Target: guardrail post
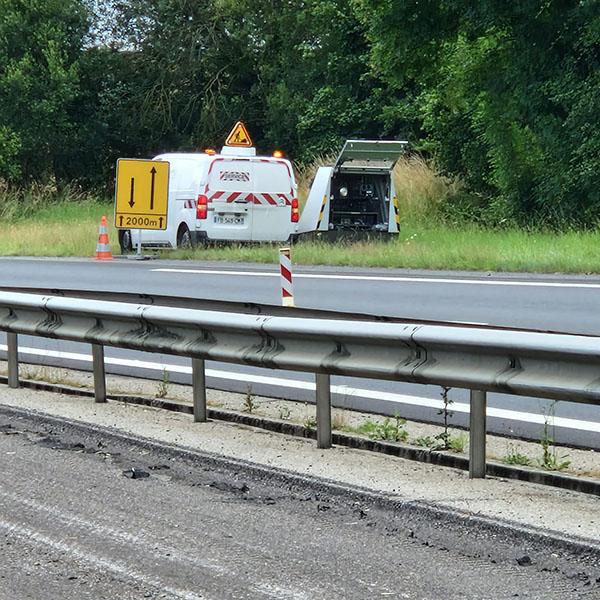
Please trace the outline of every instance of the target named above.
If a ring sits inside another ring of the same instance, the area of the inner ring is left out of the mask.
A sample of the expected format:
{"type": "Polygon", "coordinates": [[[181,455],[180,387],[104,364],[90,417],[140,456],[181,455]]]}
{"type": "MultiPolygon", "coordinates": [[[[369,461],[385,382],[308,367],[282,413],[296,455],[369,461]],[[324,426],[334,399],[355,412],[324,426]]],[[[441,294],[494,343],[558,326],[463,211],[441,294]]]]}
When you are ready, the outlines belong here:
{"type": "Polygon", "coordinates": [[[104,347],[100,344],[92,344],[93,371],[94,383],[94,394],[96,403],[103,403],[107,401],[106,394],[106,379],[105,372],[104,347]]]}
{"type": "Polygon", "coordinates": [[[470,390],[470,431],[469,454],[469,478],[485,478],[486,472],[486,407],[487,401],[486,396],[486,392],[475,390],[470,390]]]}
{"type": "Polygon", "coordinates": [[[8,387],[15,389],[19,387],[19,370],[18,347],[18,338],[16,333],[7,332],[7,351],[8,373],[8,387]]]}
{"type": "Polygon", "coordinates": [[[331,417],[330,374],[316,373],[316,407],[317,429],[317,448],[331,448],[332,444],[331,417]]]}
{"type": "Polygon", "coordinates": [[[207,422],[206,390],[205,371],[205,363],[204,359],[192,358],[192,373],[193,395],[193,406],[194,422],[207,422]]]}

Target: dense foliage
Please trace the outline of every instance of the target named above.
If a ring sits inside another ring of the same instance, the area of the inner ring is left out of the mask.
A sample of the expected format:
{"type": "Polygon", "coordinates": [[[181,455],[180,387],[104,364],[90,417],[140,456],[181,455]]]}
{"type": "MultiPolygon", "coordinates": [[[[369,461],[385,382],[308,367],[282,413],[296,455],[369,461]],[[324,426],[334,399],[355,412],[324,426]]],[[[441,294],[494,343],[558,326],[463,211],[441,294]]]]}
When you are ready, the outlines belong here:
{"type": "Polygon", "coordinates": [[[93,186],[110,186],[114,162],[118,156],[147,156],[159,151],[219,146],[234,120],[244,119],[262,150],[282,147],[294,158],[303,160],[336,150],[345,137],[408,137],[415,148],[432,157],[445,173],[464,179],[464,193],[451,196],[443,209],[450,218],[469,218],[491,224],[512,223],[596,226],[600,218],[600,5],[599,0],[522,0],[514,3],[489,0],[63,0],[0,0],[0,178],[19,185],[34,180],[78,181],[93,186]]]}

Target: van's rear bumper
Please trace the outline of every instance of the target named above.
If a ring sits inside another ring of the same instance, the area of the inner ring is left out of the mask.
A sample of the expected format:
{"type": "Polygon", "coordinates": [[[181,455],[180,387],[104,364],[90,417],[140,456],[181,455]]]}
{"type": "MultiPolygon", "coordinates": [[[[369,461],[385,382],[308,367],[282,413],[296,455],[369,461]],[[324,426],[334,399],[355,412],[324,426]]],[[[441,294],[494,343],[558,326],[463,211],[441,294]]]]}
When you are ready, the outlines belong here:
{"type": "Polygon", "coordinates": [[[253,244],[288,243],[290,239],[290,235],[286,240],[261,240],[241,239],[222,237],[209,237],[206,231],[197,231],[191,232],[192,238],[193,245],[227,244],[239,244],[248,245],[253,244]]]}

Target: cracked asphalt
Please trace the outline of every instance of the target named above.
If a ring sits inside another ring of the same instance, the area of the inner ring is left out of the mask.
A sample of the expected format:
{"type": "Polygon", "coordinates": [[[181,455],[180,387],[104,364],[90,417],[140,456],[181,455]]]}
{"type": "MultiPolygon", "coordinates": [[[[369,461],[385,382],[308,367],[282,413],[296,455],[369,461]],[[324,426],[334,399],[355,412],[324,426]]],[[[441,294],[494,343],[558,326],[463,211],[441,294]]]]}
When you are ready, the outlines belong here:
{"type": "Polygon", "coordinates": [[[250,466],[246,463],[148,441],[101,428],[57,419],[45,419],[30,412],[3,409],[0,414],[0,599],[108,598],[263,599],[340,599],[401,598],[427,600],[531,598],[540,599],[600,598],[600,566],[598,553],[548,539],[453,517],[432,507],[393,502],[352,491],[336,490],[313,478],[250,466]]]}

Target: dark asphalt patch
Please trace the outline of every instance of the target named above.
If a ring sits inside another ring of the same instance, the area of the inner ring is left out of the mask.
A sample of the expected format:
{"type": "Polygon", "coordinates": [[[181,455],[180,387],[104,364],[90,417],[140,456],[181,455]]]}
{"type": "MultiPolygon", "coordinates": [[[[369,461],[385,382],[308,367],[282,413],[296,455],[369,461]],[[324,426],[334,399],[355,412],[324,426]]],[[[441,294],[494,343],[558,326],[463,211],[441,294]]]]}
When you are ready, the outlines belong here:
{"type": "Polygon", "coordinates": [[[124,476],[130,479],[145,479],[150,477],[150,473],[141,469],[137,468],[129,468],[131,469],[124,470],[123,473],[124,476]]]}
{"type": "Polygon", "coordinates": [[[245,494],[249,492],[249,487],[244,483],[240,484],[232,483],[225,481],[213,481],[207,485],[212,488],[217,489],[221,491],[229,492],[237,494],[245,494]]]}

